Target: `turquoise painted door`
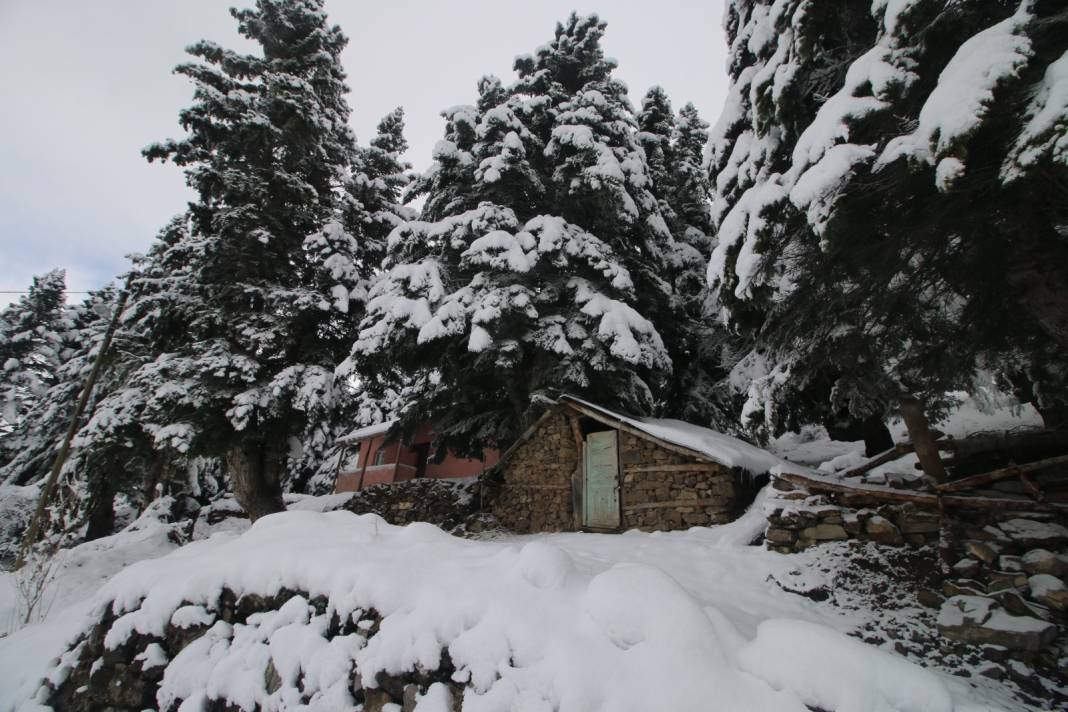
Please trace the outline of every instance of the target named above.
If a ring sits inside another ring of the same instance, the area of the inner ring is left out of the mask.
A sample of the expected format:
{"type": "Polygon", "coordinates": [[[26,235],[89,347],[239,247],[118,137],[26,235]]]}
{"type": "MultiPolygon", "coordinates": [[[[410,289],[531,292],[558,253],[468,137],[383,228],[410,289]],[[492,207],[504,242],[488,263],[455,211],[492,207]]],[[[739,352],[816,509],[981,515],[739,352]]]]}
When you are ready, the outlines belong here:
{"type": "Polygon", "coordinates": [[[619,473],[617,438],[616,431],[590,433],[586,438],[585,487],[584,507],[585,511],[584,524],[591,527],[606,528],[617,528],[620,524],[619,493],[618,487],[619,473]]]}

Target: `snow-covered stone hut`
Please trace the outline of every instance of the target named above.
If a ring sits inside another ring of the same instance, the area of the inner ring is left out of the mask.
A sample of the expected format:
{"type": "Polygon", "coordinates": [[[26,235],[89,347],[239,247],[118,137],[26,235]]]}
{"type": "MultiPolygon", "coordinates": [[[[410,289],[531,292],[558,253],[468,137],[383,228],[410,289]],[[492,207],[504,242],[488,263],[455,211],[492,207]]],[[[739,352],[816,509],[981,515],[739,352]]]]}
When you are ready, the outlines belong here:
{"type": "Polygon", "coordinates": [[[770,453],[734,437],[682,421],[634,417],[620,414],[573,396],[562,396],[507,450],[486,478],[486,506],[504,526],[518,532],[591,530],[595,531],[668,530],[730,522],[751,502],[765,475],[782,461],[770,453]]]}

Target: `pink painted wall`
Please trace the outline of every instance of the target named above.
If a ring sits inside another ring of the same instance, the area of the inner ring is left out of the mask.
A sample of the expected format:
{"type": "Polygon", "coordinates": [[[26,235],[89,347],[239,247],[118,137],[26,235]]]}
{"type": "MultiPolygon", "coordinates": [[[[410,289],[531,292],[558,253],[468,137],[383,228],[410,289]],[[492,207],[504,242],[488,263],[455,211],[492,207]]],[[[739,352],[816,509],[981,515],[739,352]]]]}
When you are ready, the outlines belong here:
{"type": "MultiPolygon", "coordinates": [[[[364,488],[377,484],[389,483],[413,479],[418,472],[420,453],[418,446],[433,443],[433,434],[428,426],[424,426],[417,434],[410,445],[404,446],[397,442],[385,444],[385,435],[376,436],[360,441],[356,469],[344,470],[338,474],[335,488],[336,492],[356,491],[360,486],[361,472],[364,488]],[[386,450],[384,465],[374,465],[375,454],[384,446],[386,450]]],[[[449,452],[440,463],[426,462],[424,478],[461,478],[474,476],[497,463],[501,457],[499,451],[486,449],[483,460],[458,457],[449,452]]]]}

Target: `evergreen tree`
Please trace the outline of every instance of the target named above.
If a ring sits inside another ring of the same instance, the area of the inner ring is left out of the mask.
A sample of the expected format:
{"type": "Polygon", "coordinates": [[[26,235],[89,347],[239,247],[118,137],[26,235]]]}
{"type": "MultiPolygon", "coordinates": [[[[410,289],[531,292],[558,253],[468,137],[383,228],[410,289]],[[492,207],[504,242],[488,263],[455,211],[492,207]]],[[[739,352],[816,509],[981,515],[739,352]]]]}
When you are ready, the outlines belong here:
{"type": "Polygon", "coordinates": [[[1063,209],[1055,206],[1056,180],[1026,196],[1013,186],[1012,148],[1024,140],[1018,128],[1041,114],[1038,163],[1054,167],[1057,154],[1046,130],[1063,120],[1063,108],[1038,109],[1027,97],[1042,97],[1056,59],[1064,52],[1066,14],[1055,2],[973,4],[947,12],[944,0],[920,0],[906,4],[799,3],[734,2],[727,13],[733,83],[728,103],[708,146],[719,240],[708,271],[734,327],[747,334],[757,349],[735,374],[749,383],[747,412],[776,427],[844,416],[878,426],[892,405],[922,399],[936,413],[948,390],[968,387],[977,366],[1030,343],[1040,327],[1057,340],[1058,298],[1039,303],[1038,293],[1055,294],[1063,279],[1063,209]],[[1033,288],[1022,288],[1020,262],[1033,265],[1033,288]]]}
{"type": "MultiPolygon", "coordinates": [[[[32,409],[45,390],[52,384],[62,357],[62,332],[64,328],[65,274],[63,270],[53,270],[43,275],[34,277],[28,293],[0,312],[0,437],[15,428],[27,411],[32,409]]],[[[0,448],[5,448],[5,440],[0,440],[0,448]]]]}
{"type": "Polygon", "coordinates": [[[669,99],[662,87],[653,87],[644,97],[638,119],[638,137],[647,158],[652,191],[658,202],[659,210],[673,239],[670,252],[666,257],[667,277],[671,285],[671,317],[658,326],[667,346],[675,369],[663,399],[663,414],[725,428],[732,427],[730,398],[723,386],[723,350],[729,343],[726,332],[719,324],[705,274],[712,248],[714,231],[710,214],[710,188],[702,157],[708,126],[689,103],[674,117],[669,99]]]}
{"type": "Polygon", "coordinates": [[[170,160],[186,168],[187,180],[200,197],[190,208],[188,230],[176,238],[189,258],[175,281],[177,313],[166,317],[185,334],[171,349],[171,325],[151,334],[156,355],[136,376],[168,386],[144,406],[152,436],[187,456],[223,457],[236,494],[253,519],[282,508],[282,480],[308,478],[329,446],[343,387],[333,376],[349,340],[347,325],[362,298],[375,247],[368,239],[369,256],[364,254],[364,231],[383,216],[366,213],[378,208],[366,191],[389,191],[388,181],[380,176],[353,177],[358,164],[355,142],[347,124],[349,115],[340,53],[347,42],[339,28],[328,26],[321,0],[260,0],[253,9],[232,11],[242,35],[260,45],[262,55],[245,55],[202,41],[188,49],[199,60],[176,68],[195,83],[194,104],[180,114],[189,136],[146,148],[149,160],[170,160]]]}
{"type": "Polygon", "coordinates": [[[605,26],[597,17],[572,16],[537,54],[516,59],[517,81],[506,90],[495,77],[480,81],[478,104],[447,111],[446,138],[435,147],[435,166],[414,184],[414,194],[427,194],[422,220],[401,226],[390,235],[383,279],[373,287],[366,320],[352,354],[362,373],[380,373],[395,364],[398,378],[376,386],[381,392],[390,386],[407,400],[400,427],[409,432],[430,418],[448,446],[475,451],[489,440],[501,444],[515,437],[541,408],[541,398],[555,388],[574,391],[633,412],[649,412],[656,406],[652,388],[659,388],[670,371],[670,360],[653,320],[669,312],[671,287],[662,277],[673,242],[652,192],[645,159],[636,135],[636,122],[622,83],[613,77],[614,61],[605,58],[599,44],[605,26]]]}
{"type": "MultiPolygon", "coordinates": [[[[7,484],[23,485],[38,481],[47,476],[74,411],[78,399],[91,369],[115,305],[116,289],[108,287],[91,294],[81,303],[65,307],[62,321],[64,326],[60,341],[66,346],[60,351],[60,361],[53,372],[51,383],[9,436],[10,449],[4,462],[0,464],[0,480],[7,484]]],[[[69,463],[65,473],[71,471],[69,463]]]]}

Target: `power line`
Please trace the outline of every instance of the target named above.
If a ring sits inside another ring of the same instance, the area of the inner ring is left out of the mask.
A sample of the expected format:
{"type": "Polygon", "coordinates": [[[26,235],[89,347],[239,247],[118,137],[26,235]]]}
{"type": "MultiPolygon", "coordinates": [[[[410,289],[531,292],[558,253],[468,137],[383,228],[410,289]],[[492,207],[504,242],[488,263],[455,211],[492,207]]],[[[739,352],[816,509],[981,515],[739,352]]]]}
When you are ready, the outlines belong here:
{"type": "MultiPolygon", "coordinates": [[[[26,294],[30,293],[29,290],[0,290],[0,294],[26,294]]],[[[65,293],[72,294],[88,294],[93,292],[88,291],[68,290],[64,290],[65,293]]]]}

